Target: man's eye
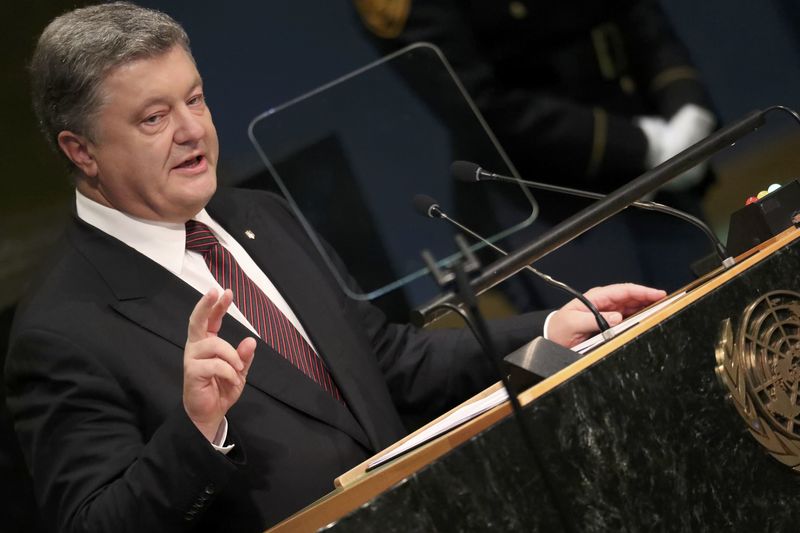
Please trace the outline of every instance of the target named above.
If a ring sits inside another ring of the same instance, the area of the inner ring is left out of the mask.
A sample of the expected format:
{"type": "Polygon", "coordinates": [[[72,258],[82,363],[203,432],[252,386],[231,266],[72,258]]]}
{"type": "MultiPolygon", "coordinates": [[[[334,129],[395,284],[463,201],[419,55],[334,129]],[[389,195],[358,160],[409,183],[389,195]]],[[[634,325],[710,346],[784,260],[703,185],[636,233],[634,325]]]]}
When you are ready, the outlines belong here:
{"type": "Polygon", "coordinates": [[[151,115],[144,119],[143,123],[150,125],[154,125],[160,122],[160,121],[162,117],[161,115],[151,115]]]}
{"type": "Polygon", "coordinates": [[[202,105],[204,102],[204,96],[202,95],[196,95],[189,99],[188,104],[189,105],[202,105]]]}

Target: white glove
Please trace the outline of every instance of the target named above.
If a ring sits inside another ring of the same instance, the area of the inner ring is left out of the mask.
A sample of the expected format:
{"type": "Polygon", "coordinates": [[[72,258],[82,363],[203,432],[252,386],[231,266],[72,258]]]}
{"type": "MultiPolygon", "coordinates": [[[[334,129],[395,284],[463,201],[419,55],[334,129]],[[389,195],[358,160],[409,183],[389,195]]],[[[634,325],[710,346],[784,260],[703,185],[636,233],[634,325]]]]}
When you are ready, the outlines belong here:
{"type": "MultiPolygon", "coordinates": [[[[648,141],[648,152],[646,156],[646,165],[650,168],[661,163],[707,136],[715,128],[715,121],[713,116],[709,111],[694,104],[685,104],[668,122],[656,117],[641,117],[637,119],[637,123],[644,133],[648,141]]],[[[675,192],[685,190],[700,182],[706,173],[707,162],[702,162],[665,184],[661,189],[675,192]]]]}
{"type": "Polygon", "coordinates": [[[663,155],[664,149],[664,140],[667,134],[668,125],[666,120],[657,116],[645,116],[636,118],[637,125],[644,133],[648,144],[648,148],[645,160],[645,166],[650,169],[666,159],[663,155]]]}

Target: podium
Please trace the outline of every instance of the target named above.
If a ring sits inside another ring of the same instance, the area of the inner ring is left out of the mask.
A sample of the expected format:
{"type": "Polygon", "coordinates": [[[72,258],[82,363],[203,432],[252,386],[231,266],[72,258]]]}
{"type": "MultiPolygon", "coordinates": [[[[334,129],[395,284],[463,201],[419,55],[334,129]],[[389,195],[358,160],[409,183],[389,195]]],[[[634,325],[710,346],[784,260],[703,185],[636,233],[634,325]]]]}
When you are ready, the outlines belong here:
{"type": "Polygon", "coordinates": [[[758,324],[742,324],[749,318],[754,320],[756,304],[774,294],[785,295],[800,289],[800,231],[792,228],[739,257],[736,266],[690,285],[685,296],[520,395],[524,415],[533,431],[534,451],[524,446],[507,402],[384,466],[365,474],[361,466],[342,478],[342,487],[269,530],[274,532],[327,530],[338,532],[387,531],[509,531],[532,532],[579,531],[795,531],[800,520],[797,498],[800,491],[800,434],[800,315],[800,301],[761,313],[758,324]],[[752,355],[753,372],[765,378],[758,384],[730,356],[750,343],[756,353],[773,353],[765,367],[752,355]],[[771,345],[752,331],[773,322],[769,334],[781,338],[771,345]]]}

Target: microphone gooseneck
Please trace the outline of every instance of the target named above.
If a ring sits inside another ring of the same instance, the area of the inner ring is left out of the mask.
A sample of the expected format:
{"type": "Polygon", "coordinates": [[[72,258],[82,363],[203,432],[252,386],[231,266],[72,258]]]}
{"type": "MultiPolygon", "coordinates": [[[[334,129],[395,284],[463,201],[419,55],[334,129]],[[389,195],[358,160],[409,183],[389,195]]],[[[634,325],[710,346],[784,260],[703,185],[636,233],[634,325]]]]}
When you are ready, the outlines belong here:
{"type": "MultiPolygon", "coordinates": [[[[608,195],[566,187],[516,178],[486,171],[475,163],[464,161],[454,161],[451,166],[451,174],[455,179],[465,182],[494,181],[517,184],[521,184],[527,187],[591,199],[604,199],[608,195]]],[[[725,247],[707,224],[690,214],[660,203],[651,201],[636,201],[629,204],[638,208],[670,215],[690,223],[703,231],[710,242],[723,267],[728,268],[734,265],[735,261],[730,255],[725,247]]]]}
{"type": "MultiPolygon", "coordinates": [[[[487,239],[447,215],[433,198],[422,194],[414,195],[413,202],[415,210],[424,217],[443,219],[504,256],[508,256],[508,253],[487,239]]],[[[566,292],[583,303],[593,315],[601,332],[611,331],[608,323],[599,311],[582,293],[527,264],[525,268],[552,286],[566,292]]]]}

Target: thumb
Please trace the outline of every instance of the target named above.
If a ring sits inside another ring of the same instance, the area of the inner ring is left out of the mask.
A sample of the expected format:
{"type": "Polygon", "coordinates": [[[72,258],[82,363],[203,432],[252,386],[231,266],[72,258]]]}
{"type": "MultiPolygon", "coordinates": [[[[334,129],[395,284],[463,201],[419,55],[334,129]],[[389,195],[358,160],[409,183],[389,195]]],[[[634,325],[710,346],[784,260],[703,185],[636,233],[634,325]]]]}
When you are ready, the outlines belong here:
{"type": "Polygon", "coordinates": [[[618,312],[602,312],[601,314],[606,321],[611,327],[615,326],[621,322],[622,322],[623,318],[622,314],[618,312]]]}
{"type": "MultiPolygon", "coordinates": [[[[594,315],[590,312],[576,312],[570,318],[575,332],[587,338],[592,335],[599,332],[600,328],[594,315]]],[[[601,314],[611,328],[620,323],[623,318],[620,312],[613,311],[601,312],[601,314]]]]}
{"type": "Polygon", "coordinates": [[[247,337],[239,343],[236,349],[244,365],[243,372],[247,372],[253,360],[257,343],[253,337],[247,337]]]}
{"type": "MultiPolygon", "coordinates": [[[[594,315],[589,311],[568,310],[562,309],[555,314],[548,327],[547,336],[550,340],[567,347],[572,347],[587,339],[599,331],[599,327],[594,315]]],[[[621,322],[621,315],[617,312],[604,312],[602,314],[608,323],[611,325],[621,322]]]]}

